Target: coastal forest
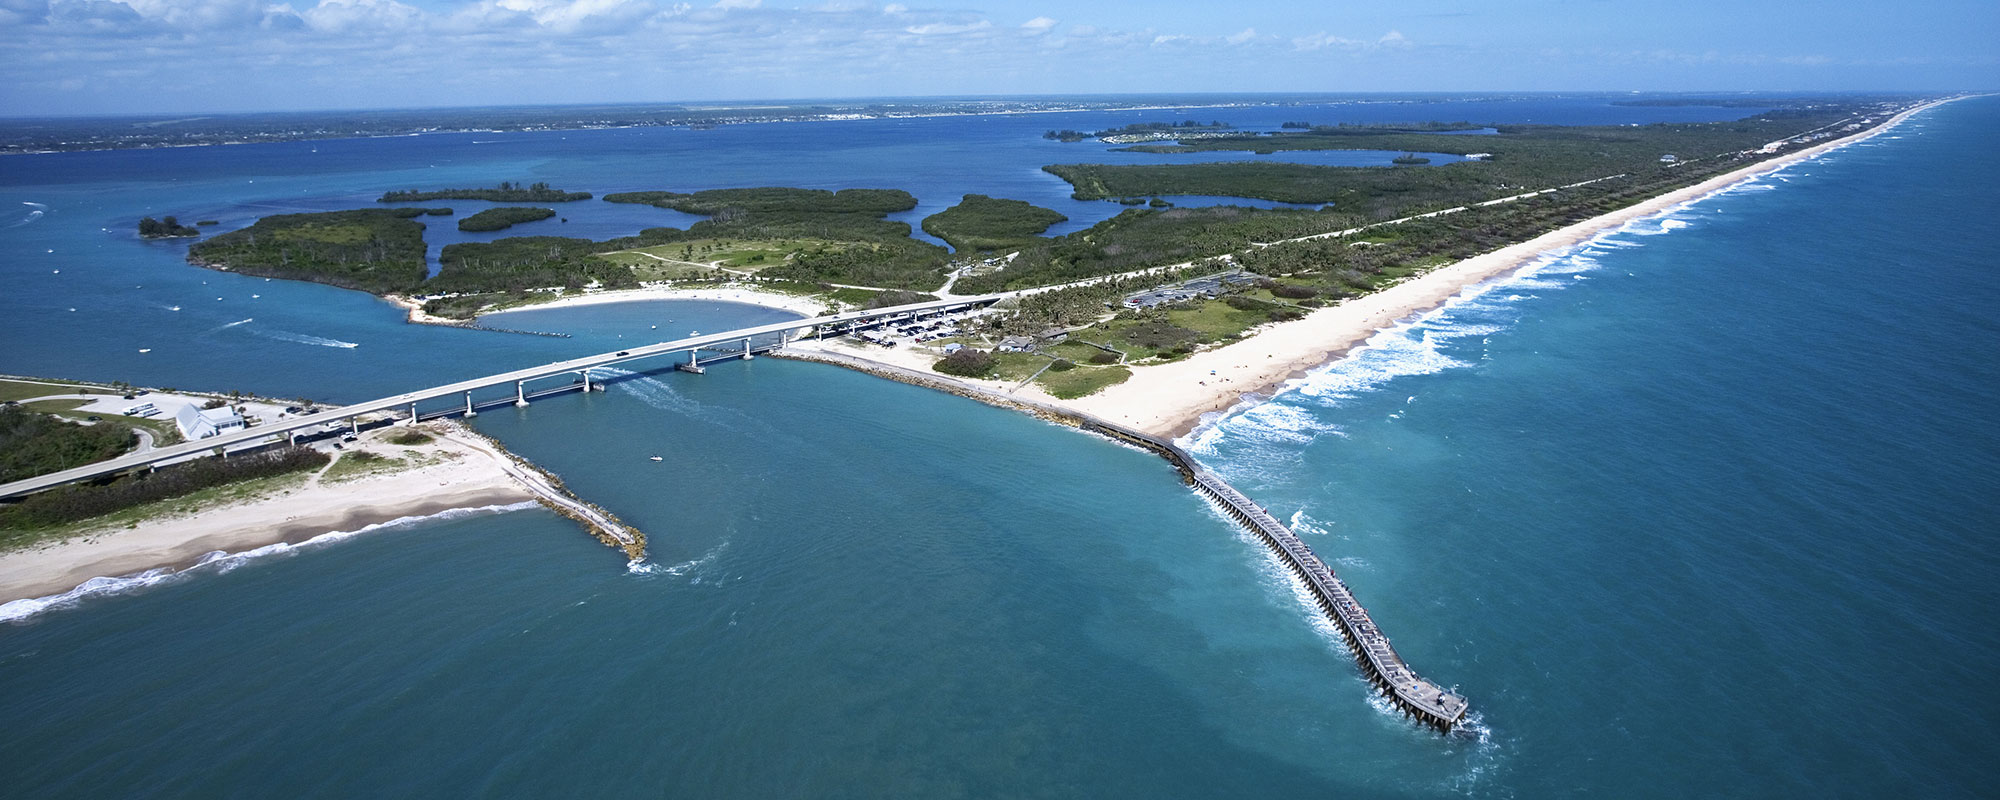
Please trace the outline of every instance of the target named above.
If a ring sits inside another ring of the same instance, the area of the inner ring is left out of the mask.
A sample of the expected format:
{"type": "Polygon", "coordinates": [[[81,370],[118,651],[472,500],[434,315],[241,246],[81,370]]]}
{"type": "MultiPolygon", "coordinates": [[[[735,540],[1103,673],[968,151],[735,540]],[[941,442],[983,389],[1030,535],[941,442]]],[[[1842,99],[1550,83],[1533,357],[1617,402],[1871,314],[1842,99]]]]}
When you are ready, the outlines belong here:
{"type": "Polygon", "coordinates": [[[594,195],[588,192],[570,192],[552,188],[544,181],[525,186],[504,181],[494,188],[465,188],[434,190],[405,190],[385,192],[377,202],[426,202],[445,199],[459,199],[514,203],[552,203],[588,200],[594,195]]]}
{"type": "MultiPolygon", "coordinates": [[[[952,261],[980,254],[1009,256],[1004,267],[965,275],[953,287],[961,293],[1024,289],[1172,265],[1198,265],[1223,254],[1240,253],[1237,265],[1283,280],[1317,302],[1357,293],[1455,259],[1483,253],[1807,144],[1813,132],[1882,109],[1865,103],[1818,103],[1726,122],[1614,126],[1480,126],[1466,121],[1364,125],[1290,123],[1276,132],[1239,131],[1218,123],[1140,124],[1111,133],[1188,137],[1126,148],[1159,154],[1236,150],[1272,154],[1308,150],[1351,149],[1478,156],[1453,163],[1371,167],[1318,166],[1276,161],[1144,165],[1052,164],[1043,169],[1070,183],[1076,199],[1120,201],[1132,207],[1087,229],[1058,236],[1043,235],[1063,214],[1020,201],[972,194],[920,224],[957,252],[912,238],[910,224],[889,217],[915,209],[918,199],[899,189],[813,189],[778,187],[613,193],[602,201],[650,205],[703,217],[685,229],[661,227],[606,241],[540,235],[453,244],[442,249],[437,276],[425,278],[422,215],[449,209],[395,208],[274,216],[190,247],[191,262],[258,275],[312,280],[371,292],[425,297],[432,313],[465,318],[490,305],[525,300],[533,290],[636,287],[642,280],[714,280],[751,275],[829,291],[837,284],[929,293],[943,285],[952,261]],[[1283,202],[1306,207],[1266,209],[1231,206],[1171,207],[1176,195],[1217,195],[1283,202]],[[1290,240],[1444,211],[1351,238],[1290,240]]],[[[384,202],[461,198],[515,202],[568,202],[590,194],[504,183],[497,188],[388,192],[384,202]]],[[[1023,311],[1032,322],[1068,317],[1115,297],[1116,282],[1052,294],[1047,313],[1023,311]]],[[[464,218],[461,230],[488,231],[555,215],[547,208],[502,207],[464,218]]]]}

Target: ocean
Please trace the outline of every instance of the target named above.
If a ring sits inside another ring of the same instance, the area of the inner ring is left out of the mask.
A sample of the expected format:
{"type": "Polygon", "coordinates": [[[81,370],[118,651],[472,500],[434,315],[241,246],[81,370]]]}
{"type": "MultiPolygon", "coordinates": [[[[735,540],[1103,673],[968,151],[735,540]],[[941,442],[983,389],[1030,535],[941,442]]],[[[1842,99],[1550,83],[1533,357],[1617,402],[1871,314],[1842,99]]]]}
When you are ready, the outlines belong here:
{"type": "MultiPolygon", "coordinates": [[[[2000,520],[2000,437],[1992,428],[2000,250],[1990,239],[2000,102],[1979,98],[1928,111],[1890,133],[1607,235],[1372,340],[1368,347],[1189,437],[1197,456],[1294,526],[1350,584],[1416,670],[1469,696],[1476,713],[1462,735],[1441,737],[1409,723],[1373,696],[1334,634],[1262,547],[1185,488],[1157,457],[1003,410],[822,365],[764,359],[712,367],[706,375],[630,374],[605,392],[481,414],[476,425],[648,533],[653,557],[632,567],[564,519],[538,509],[459,513],[288,547],[33,607],[13,606],[0,630],[0,769],[21,796],[1237,796],[1291,791],[1385,797],[1981,796],[1999,770],[1988,676],[2000,671],[2000,558],[1983,545],[2000,520]]],[[[635,132],[519,133],[521,155],[471,157],[444,136],[0,159],[0,203],[38,203],[0,234],[11,291],[0,297],[0,371],[353,400],[673,332],[779,319],[781,312],[710,302],[640,303],[510,314],[509,326],[574,334],[561,339],[403,325],[393,309],[351,292],[188,269],[170,246],[125,236],[135,211],[246,223],[262,209],[358,206],[383,188],[531,178],[571,189],[698,188],[704,174],[641,185],[610,179],[635,132]],[[341,169],[318,171],[312,157],[345,148],[341,169]],[[463,158],[435,179],[414,165],[463,158]]],[[[907,148],[1012,140],[910,189],[941,208],[966,190],[1043,202],[975,179],[1010,174],[1032,186],[1044,128],[1114,125],[1111,114],[926,120],[907,148]]],[[[761,151],[814,153],[806,185],[898,185],[891,123],[743,126],[761,151]]],[[[1639,121],[1654,109],[1578,105],[1573,121],[1639,121]]],[[[566,224],[612,231],[640,220],[577,214],[566,224]]],[[[732,186],[770,182],[752,159],[732,186]]],[[[1188,113],[1248,122],[1236,109],[1188,113]]]]}

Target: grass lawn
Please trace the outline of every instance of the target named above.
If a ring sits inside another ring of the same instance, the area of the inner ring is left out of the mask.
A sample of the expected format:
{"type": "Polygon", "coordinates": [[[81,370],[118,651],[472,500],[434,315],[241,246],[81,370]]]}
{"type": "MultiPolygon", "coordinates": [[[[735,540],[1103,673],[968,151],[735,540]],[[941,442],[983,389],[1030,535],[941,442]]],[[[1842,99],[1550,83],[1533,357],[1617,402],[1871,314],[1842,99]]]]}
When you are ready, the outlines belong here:
{"type": "Polygon", "coordinates": [[[1064,399],[1074,399],[1094,393],[1106,387],[1123,382],[1131,376],[1131,370],[1122,366],[1079,366],[1065,371],[1050,370],[1041,374],[1037,382],[1054,396],[1064,399]]]}
{"type": "Polygon", "coordinates": [[[76,394],[80,388],[90,394],[112,394],[111,390],[94,387],[83,387],[72,385],[61,385],[0,379],[0,401],[19,401],[27,398],[69,394],[76,394]]]}

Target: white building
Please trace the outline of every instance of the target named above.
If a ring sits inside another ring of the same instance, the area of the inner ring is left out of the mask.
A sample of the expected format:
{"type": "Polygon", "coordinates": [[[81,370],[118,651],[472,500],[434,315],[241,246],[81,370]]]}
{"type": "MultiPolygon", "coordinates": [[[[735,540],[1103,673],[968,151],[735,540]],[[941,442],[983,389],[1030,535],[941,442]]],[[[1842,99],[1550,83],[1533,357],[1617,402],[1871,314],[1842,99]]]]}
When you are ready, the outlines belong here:
{"type": "Polygon", "coordinates": [[[183,437],[191,441],[210,437],[229,431],[244,428],[246,423],[242,416],[232,408],[201,409],[191,403],[183,406],[176,415],[177,425],[183,437]]]}

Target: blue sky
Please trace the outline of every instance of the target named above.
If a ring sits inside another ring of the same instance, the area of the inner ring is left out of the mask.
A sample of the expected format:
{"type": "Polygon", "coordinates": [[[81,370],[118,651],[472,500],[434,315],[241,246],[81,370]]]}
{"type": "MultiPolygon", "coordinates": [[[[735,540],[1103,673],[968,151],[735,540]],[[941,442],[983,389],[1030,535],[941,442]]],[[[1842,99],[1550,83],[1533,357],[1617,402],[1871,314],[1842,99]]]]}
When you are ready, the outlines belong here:
{"type": "Polygon", "coordinates": [[[2000,88],[2000,1],[1918,0],[1898,3],[1695,1],[1665,3],[1578,0],[1341,2],[1122,0],[1090,2],[947,0],[925,3],[615,0],[0,0],[0,114],[189,113],[262,110],[876,96],[1214,91],[1911,90],[2000,88]]]}

